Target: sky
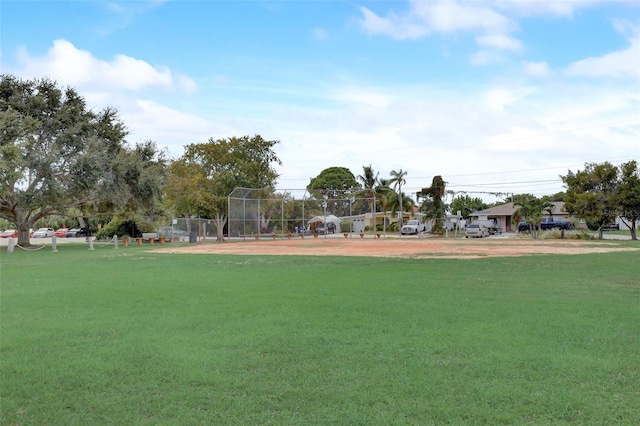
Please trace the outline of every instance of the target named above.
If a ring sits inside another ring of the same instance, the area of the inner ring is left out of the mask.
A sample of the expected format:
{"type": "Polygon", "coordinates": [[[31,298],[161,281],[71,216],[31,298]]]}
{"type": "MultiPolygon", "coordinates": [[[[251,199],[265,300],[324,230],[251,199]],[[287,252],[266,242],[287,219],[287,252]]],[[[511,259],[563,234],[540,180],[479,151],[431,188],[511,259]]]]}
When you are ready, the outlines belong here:
{"type": "Polygon", "coordinates": [[[311,179],[330,166],[347,167],[356,177],[369,165],[384,179],[393,171],[406,171],[404,193],[412,196],[441,174],[453,196],[467,195],[495,203],[512,194],[552,195],[564,189],[560,176],[583,169],[587,163],[640,161],[640,2],[634,0],[581,1],[577,0],[414,0],[374,1],[328,0],[271,1],[265,0],[106,1],[4,0],[0,1],[0,72],[26,79],[46,77],[76,89],[94,110],[115,106],[129,131],[129,144],[152,140],[173,159],[182,156],[185,145],[234,136],[257,135],[280,142],[273,148],[282,162],[276,187],[300,197],[311,179]]]}

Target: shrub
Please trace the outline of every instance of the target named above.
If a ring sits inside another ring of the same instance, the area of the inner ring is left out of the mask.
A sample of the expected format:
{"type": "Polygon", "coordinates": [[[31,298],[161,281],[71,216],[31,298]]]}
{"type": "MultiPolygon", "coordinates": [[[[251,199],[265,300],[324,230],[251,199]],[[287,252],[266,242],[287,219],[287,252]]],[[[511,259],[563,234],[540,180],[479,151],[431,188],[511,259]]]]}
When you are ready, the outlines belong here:
{"type": "Polygon", "coordinates": [[[142,219],[135,220],[131,219],[124,220],[126,219],[116,215],[96,234],[96,238],[100,239],[103,238],[110,238],[115,235],[122,236],[127,236],[135,238],[137,237],[141,237],[143,232],[154,232],[155,227],[153,224],[142,219]]]}
{"type": "MultiPolygon", "coordinates": [[[[585,230],[573,230],[569,231],[565,230],[564,233],[564,239],[569,239],[588,240],[593,239],[592,234],[585,230]]],[[[542,231],[539,238],[542,239],[562,239],[562,231],[553,229],[554,230],[548,230],[542,231]]]]}

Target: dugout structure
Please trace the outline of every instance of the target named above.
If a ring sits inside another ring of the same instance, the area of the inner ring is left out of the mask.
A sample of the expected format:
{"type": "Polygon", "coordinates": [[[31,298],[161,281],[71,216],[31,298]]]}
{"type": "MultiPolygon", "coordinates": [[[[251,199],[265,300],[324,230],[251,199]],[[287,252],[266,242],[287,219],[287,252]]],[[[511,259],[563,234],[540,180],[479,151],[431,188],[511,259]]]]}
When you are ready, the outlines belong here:
{"type": "Polygon", "coordinates": [[[370,207],[370,200],[359,198],[333,198],[328,195],[323,195],[319,198],[312,196],[305,190],[280,190],[276,193],[263,189],[236,187],[228,197],[228,237],[243,237],[267,234],[310,233],[309,220],[317,216],[326,217],[332,215],[342,219],[342,229],[337,229],[336,232],[348,232],[351,225],[350,219],[354,215],[366,212],[370,207]],[[303,196],[299,199],[292,195],[294,191],[303,192],[303,196]]]}

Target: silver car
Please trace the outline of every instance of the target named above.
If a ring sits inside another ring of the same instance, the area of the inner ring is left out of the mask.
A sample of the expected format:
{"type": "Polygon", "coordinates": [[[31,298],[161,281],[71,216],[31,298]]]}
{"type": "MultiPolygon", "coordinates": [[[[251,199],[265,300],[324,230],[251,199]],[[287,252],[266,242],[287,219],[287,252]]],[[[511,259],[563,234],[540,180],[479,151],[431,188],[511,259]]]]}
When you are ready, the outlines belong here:
{"type": "Polygon", "coordinates": [[[483,224],[470,224],[466,226],[465,233],[466,238],[472,238],[479,237],[477,238],[488,237],[490,234],[489,229],[483,224]]]}

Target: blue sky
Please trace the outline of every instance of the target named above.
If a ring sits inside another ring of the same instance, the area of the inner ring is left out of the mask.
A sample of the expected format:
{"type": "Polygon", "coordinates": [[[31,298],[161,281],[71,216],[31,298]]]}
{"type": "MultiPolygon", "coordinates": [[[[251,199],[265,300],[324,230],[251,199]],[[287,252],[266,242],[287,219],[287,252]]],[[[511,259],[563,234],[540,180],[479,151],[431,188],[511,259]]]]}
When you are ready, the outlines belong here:
{"type": "Polygon", "coordinates": [[[77,89],[93,108],[116,106],[130,131],[129,143],[152,139],[176,158],[182,154],[184,145],[225,137],[259,134],[265,138],[280,141],[275,150],[283,162],[277,187],[297,193],[326,167],[345,166],[357,176],[369,164],[384,178],[399,168],[407,172],[405,191],[411,194],[430,184],[433,175],[442,175],[451,190],[494,201],[501,198],[490,193],[517,193],[552,194],[563,189],[559,175],[582,168],[588,162],[640,160],[640,3],[636,1],[445,0],[379,1],[92,1],[1,1],[0,6],[0,71],[26,78],[48,77],[77,89]]]}

